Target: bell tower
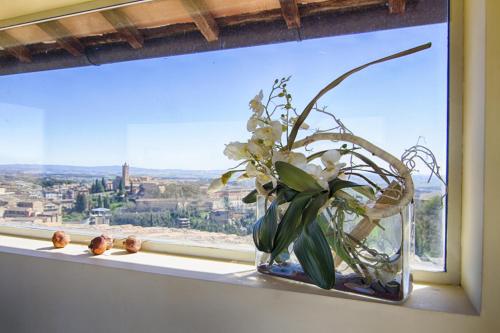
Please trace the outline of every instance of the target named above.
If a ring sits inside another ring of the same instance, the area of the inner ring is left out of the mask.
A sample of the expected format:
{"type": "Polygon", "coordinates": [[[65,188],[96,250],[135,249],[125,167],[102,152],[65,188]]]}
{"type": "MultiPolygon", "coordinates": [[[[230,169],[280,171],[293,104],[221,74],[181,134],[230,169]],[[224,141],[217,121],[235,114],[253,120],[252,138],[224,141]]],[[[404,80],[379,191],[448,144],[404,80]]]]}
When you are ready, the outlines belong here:
{"type": "Polygon", "coordinates": [[[125,161],[125,163],[122,167],[122,178],[124,186],[124,187],[128,187],[130,185],[129,166],[125,161]]]}

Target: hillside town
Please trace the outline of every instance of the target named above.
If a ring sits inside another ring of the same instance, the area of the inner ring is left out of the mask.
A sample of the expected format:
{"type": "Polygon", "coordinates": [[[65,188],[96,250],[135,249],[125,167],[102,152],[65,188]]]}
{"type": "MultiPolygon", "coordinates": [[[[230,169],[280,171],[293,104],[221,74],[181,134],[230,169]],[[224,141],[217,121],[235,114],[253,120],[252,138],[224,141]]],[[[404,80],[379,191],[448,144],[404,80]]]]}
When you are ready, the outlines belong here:
{"type": "Polygon", "coordinates": [[[255,207],[243,204],[242,199],[252,188],[240,184],[228,186],[225,190],[212,194],[206,193],[211,179],[195,178],[184,178],[180,179],[148,176],[134,176],[130,174],[130,166],[126,163],[122,166],[121,175],[113,177],[71,176],[44,176],[21,173],[0,175],[0,222],[27,223],[50,225],[138,225],[144,227],[163,227],[193,229],[242,235],[248,235],[255,218],[255,207]]]}
{"type": "MultiPolygon", "coordinates": [[[[253,183],[237,182],[231,183],[218,193],[207,192],[211,178],[203,173],[178,176],[152,176],[145,173],[134,175],[126,162],[119,172],[103,174],[96,172],[89,174],[56,170],[49,173],[14,170],[0,172],[0,225],[55,229],[60,228],[84,231],[108,232],[112,234],[129,233],[181,242],[222,246],[242,246],[249,250],[252,246],[252,228],[256,219],[255,205],[244,204],[241,199],[252,190],[253,183]]],[[[415,194],[415,252],[422,258],[441,258],[437,244],[441,242],[442,229],[442,187],[438,184],[428,184],[423,180],[417,183],[415,194]],[[425,238],[427,242],[418,242],[425,238]]]]}

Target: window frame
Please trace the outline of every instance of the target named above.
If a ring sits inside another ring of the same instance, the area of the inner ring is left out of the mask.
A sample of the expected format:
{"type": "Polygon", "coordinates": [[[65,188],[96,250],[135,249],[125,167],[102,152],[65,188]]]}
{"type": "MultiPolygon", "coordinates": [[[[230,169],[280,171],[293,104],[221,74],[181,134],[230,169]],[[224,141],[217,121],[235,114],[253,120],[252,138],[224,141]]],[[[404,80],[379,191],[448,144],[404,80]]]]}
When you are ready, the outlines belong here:
{"type": "MultiPolygon", "coordinates": [[[[463,0],[450,0],[448,7],[449,12],[448,27],[449,38],[448,49],[448,118],[447,149],[448,155],[447,166],[448,188],[446,211],[445,250],[445,271],[435,271],[413,270],[413,281],[418,282],[458,285],[460,284],[461,256],[461,220],[462,214],[461,210],[462,192],[462,130],[463,62],[463,0]]],[[[208,258],[216,260],[228,260],[249,263],[255,262],[255,251],[232,250],[200,246],[173,244],[163,240],[150,239],[145,246],[145,250],[155,252],[208,258]]],[[[18,227],[0,226],[0,234],[46,239],[50,239],[53,231],[48,230],[18,227]]],[[[98,234],[86,233],[73,233],[69,233],[76,243],[85,243],[98,234]]]]}
{"type": "Polygon", "coordinates": [[[462,122],[463,78],[463,0],[450,0],[448,6],[449,13],[448,28],[448,100],[447,167],[446,225],[445,232],[445,271],[435,271],[413,270],[412,273],[414,281],[421,282],[456,285],[460,285],[461,253],[462,183],[462,122]]]}

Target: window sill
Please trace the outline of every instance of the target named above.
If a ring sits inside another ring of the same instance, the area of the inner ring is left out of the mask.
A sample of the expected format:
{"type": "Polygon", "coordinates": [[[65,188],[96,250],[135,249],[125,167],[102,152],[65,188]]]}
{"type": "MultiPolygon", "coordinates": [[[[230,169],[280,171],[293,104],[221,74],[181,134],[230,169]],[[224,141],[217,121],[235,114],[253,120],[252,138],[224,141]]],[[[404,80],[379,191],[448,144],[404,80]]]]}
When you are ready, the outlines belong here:
{"type": "MultiPolygon", "coordinates": [[[[288,292],[311,294],[327,297],[343,298],[350,301],[362,299],[358,296],[347,295],[332,291],[327,291],[308,285],[286,281],[258,274],[252,265],[233,262],[221,261],[147,252],[141,252],[131,255],[120,249],[113,249],[100,256],[92,256],[84,245],[78,244],[69,244],[65,249],[54,249],[50,241],[0,235],[0,253],[5,253],[87,264],[119,269],[131,270],[180,278],[193,279],[249,287],[270,289],[288,292]]],[[[414,284],[414,291],[406,303],[402,305],[381,304],[381,306],[400,306],[404,308],[443,312],[470,315],[477,315],[461,287],[429,284],[414,284]]]]}

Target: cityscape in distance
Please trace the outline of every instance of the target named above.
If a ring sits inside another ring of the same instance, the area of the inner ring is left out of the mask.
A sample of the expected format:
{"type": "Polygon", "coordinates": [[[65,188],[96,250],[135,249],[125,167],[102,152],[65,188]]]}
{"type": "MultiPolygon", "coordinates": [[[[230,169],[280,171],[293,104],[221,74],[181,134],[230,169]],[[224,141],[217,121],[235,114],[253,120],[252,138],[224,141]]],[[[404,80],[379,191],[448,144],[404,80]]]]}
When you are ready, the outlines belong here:
{"type": "MultiPolygon", "coordinates": [[[[221,175],[222,170],[185,170],[136,168],[125,163],[121,166],[76,166],[21,164],[0,165],[0,223],[13,226],[25,226],[54,229],[61,228],[77,231],[95,230],[115,235],[132,233],[154,238],[205,245],[214,245],[233,248],[252,249],[251,232],[256,219],[256,206],[242,203],[242,198],[254,188],[251,181],[232,182],[224,189],[216,193],[208,193],[207,189],[212,179],[221,175]]],[[[428,213],[437,214],[435,205],[419,215],[419,207],[424,207],[441,196],[443,192],[442,185],[434,179],[429,184],[427,175],[415,175],[417,219],[430,219],[428,213]]],[[[435,223],[433,234],[440,227],[435,223]]]]}
{"type": "Polygon", "coordinates": [[[208,186],[212,179],[220,175],[222,171],[214,170],[165,170],[134,168],[125,163],[121,166],[92,167],[18,164],[0,165],[0,223],[16,226],[23,226],[85,230],[96,230],[112,234],[121,233],[133,233],[150,237],[174,239],[196,243],[217,242],[233,247],[238,246],[251,247],[251,232],[255,217],[255,206],[242,203],[242,198],[252,190],[252,184],[248,182],[231,183],[225,190],[212,194],[207,193],[208,186]],[[210,237],[206,236],[207,231],[211,233],[210,237]]]}

